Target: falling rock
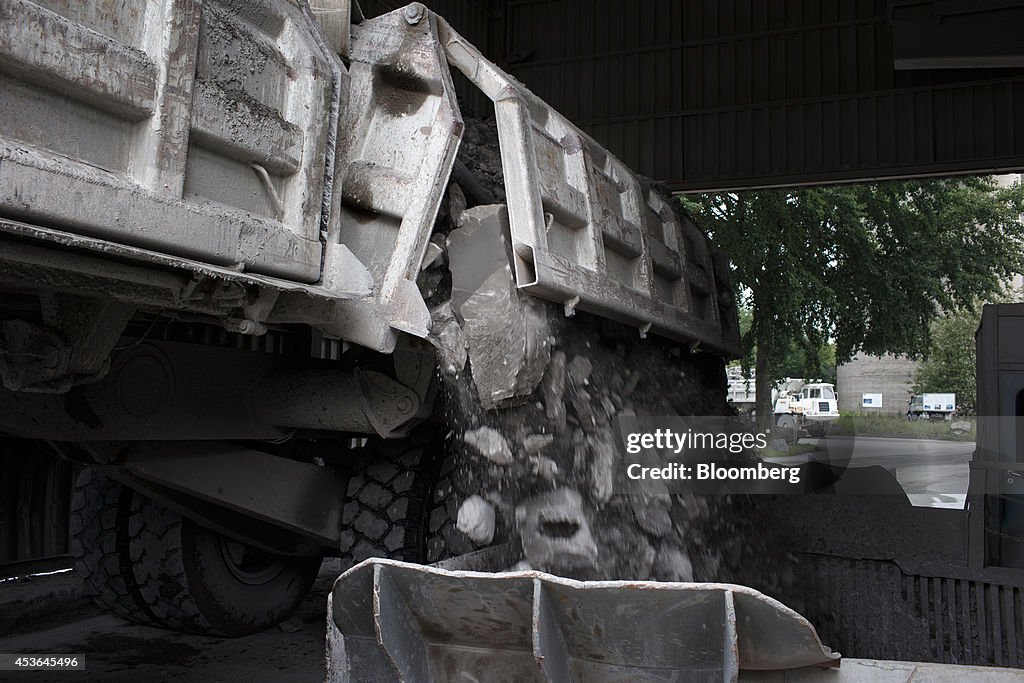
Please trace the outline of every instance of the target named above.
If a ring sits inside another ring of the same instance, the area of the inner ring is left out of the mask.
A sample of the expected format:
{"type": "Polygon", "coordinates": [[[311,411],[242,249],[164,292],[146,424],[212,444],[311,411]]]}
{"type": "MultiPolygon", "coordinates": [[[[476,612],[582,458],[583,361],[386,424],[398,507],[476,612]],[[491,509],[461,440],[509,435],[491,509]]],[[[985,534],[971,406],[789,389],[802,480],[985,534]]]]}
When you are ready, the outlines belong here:
{"type": "Polygon", "coordinates": [[[554,436],[551,434],[530,434],[523,439],[523,448],[526,453],[536,453],[542,450],[554,442],[554,436]]]}
{"type": "Polygon", "coordinates": [[[579,425],[585,430],[593,430],[596,423],[594,417],[592,401],[590,394],[584,390],[579,390],[571,401],[573,410],[579,422],[579,425]]]}
{"type": "Polygon", "coordinates": [[[566,428],[566,410],[564,400],[564,395],[566,383],[566,354],[561,351],[556,351],[551,354],[551,358],[542,381],[541,387],[546,415],[554,432],[561,433],[566,428]]]}
{"type": "Polygon", "coordinates": [[[617,408],[615,404],[610,397],[604,395],[601,399],[601,404],[607,416],[612,416],[617,412],[617,408]]]}
{"type": "Polygon", "coordinates": [[[426,270],[432,267],[443,265],[443,259],[444,251],[443,247],[432,241],[427,244],[420,270],[426,270]]]}
{"type": "Polygon", "coordinates": [[[501,433],[490,427],[485,426],[466,432],[463,437],[464,442],[490,461],[499,465],[506,465],[512,462],[512,454],[507,442],[501,433]]]}
{"type": "Polygon", "coordinates": [[[631,501],[638,525],[646,532],[657,537],[662,537],[668,534],[672,529],[672,522],[670,512],[671,503],[669,495],[656,495],[630,496],[631,501]]]}
{"type": "Polygon", "coordinates": [[[573,490],[564,488],[545,493],[530,499],[516,509],[517,524],[526,560],[535,568],[556,573],[572,573],[595,568],[598,560],[598,550],[585,515],[581,495],[573,490]]]}
{"type": "Polygon", "coordinates": [[[487,545],[493,540],[495,529],[495,515],[494,508],[486,501],[478,495],[473,495],[464,501],[458,511],[456,528],[478,545],[487,545]]]}
{"type": "Polygon", "coordinates": [[[447,245],[451,278],[451,307],[463,327],[473,380],[483,407],[490,410],[511,397],[530,395],[541,381],[550,353],[549,332],[544,305],[519,293],[507,256],[507,212],[503,205],[474,206],[463,213],[462,227],[449,233],[447,245]]]}
{"type": "Polygon", "coordinates": [[[524,321],[525,354],[516,378],[515,396],[526,396],[532,393],[540,384],[545,376],[547,367],[550,361],[552,340],[547,310],[541,302],[533,297],[520,297],[520,306],[524,321]]]}
{"type": "Polygon", "coordinates": [[[599,438],[591,440],[590,447],[592,461],[591,468],[591,480],[593,500],[600,505],[608,502],[612,496],[617,452],[610,439],[599,438]]]}
{"type": "Polygon", "coordinates": [[[488,410],[504,400],[514,396],[518,373],[526,355],[525,322],[519,303],[519,296],[513,288],[511,272],[506,265],[492,273],[462,304],[457,310],[464,322],[463,328],[466,339],[473,379],[478,391],[482,405],[488,410]]]}
{"type": "Polygon", "coordinates": [[[577,355],[569,363],[566,369],[569,380],[577,387],[584,386],[587,382],[591,374],[593,367],[592,362],[587,358],[581,355],[577,355]]]}
{"type": "Polygon", "coordinates": [[[448,203],[448,211],[453,225],[458,226],[461,224],[462,215],[467,209],[467,201],[464,193],[458,183],[453,182],[449,186],[447,197],[448,203]]]}
{"type": "Polygon", "coordinates": [[[558,465],[552,459],[542,456],[531,456],[531,463],[534,473],[539,477],[548,481],[552,481],[557,478],[559,471],[558,465]]]}
{"type": "Polygon", "coordinates": [[[654,560],[656,555],[654,548],[643,536],[638,535],[634,540],[635,546],[626,558],[620,558],[624,577],[630,577],[640,580],[648,580],[652,574],[654,560]]]}
{"type": "Polygon", "coordinates": [[[678,548],[668,547],[663,547],[658,552],[654,559],[652,570],[653,578],[660,581],[689,582],[694,580],[692,564],[686,554],[678,548]]]}
{"type": "Polygon", "coordinates": [[[622,397],[627,398],[631,397],[638,385],[641,379],[641,376],[639,372],[635,372],[630,375],[623,388],[621,393],[622,397]]]}
{"type": "Polygon", "coordinates": [[[464,369],[468,356],[464,334],[455,317],[449,301],[431,310],[431,329],[428,339],[437,348],[443,370],[451,374],[458,373],[464,369]]]}

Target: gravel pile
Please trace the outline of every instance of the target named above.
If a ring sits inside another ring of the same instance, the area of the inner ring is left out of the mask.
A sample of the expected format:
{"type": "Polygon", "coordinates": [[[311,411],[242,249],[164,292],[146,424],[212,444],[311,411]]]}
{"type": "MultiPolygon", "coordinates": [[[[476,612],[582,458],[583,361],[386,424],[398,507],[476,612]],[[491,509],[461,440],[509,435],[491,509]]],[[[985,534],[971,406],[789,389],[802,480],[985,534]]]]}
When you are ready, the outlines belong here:
{"type": "MultiPolygon", "coordinates": [[[[442,208],[434,241],[445,251],[419,278],[434,316],[432,341],[438,349],[448,422],[448,464],[437,496],[437,537],[428,547],[431,561],[510,539],[523,549],[524,560],[518,565],[578,578],[742,582],[771,593],[786,572],[784,559],[769,551],[771,541],[758,532],[764,502],[748,496],[613,495],[613,474],[621,464],[611,425],[616,416],[729,415],[723,360],[653,336],[641,341],[636,329],[583,313],[567,319],[562,307],[515,291],[504,248],[489,247],[502,258],[492,264],[470,257],[473,273],[459,272],[471,249],[500,238],[486,229],[493,210],[472,207],[455,179],[442,208]],[[514,392],[481,393],[480,387],[513,386],[514,392]],[[501,326],[480,322],[493,319],[499,309],[501,326]],[[445,515],[457,520],[454,526],[439,523],[445,515]]],[[[494,122],[468,120],[459,160],[499,203],[504,195],[494,122]]]]}

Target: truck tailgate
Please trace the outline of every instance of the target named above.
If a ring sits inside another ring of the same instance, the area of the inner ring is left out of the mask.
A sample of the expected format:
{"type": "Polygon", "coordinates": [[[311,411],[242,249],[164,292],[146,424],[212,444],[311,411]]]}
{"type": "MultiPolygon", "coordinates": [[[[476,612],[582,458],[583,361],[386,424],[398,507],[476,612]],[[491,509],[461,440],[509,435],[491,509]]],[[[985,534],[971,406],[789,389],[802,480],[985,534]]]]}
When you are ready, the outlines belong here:
{"type": "Polygon", "coordinates": [[[226,0],[111,0],[83,3],[66,0],[6,0],[0,7],[0,196],[0,215],[69,232],[244,271],[309,283],[320,280],[322,207],[331,145],[330,122],[342,89],[332,74],[331,56],[321,47],[311,20],[295,2],[265,1],[245,6],[226,0]]]}

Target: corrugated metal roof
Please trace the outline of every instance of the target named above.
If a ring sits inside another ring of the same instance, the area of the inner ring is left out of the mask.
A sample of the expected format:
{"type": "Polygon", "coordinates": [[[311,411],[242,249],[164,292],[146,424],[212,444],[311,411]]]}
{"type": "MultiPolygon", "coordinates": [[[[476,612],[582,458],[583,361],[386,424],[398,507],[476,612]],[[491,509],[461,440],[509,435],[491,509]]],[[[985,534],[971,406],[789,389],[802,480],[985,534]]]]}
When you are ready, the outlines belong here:
{"type": "MultiPolygon", "coordinates": [[[[546,101],[577,123],[637,171],[686,190],[832,182],[897,176],[1014,170],[1024,167],[1024,68],[986,68],[898,71],[894,66],[890,8],[884,0],[649,0],[633,3],[605,0],[518,0],[461,2],[438,0],[427,3],[546,101]]],[[[971,10],[974,29],[984,25],[985,11],[971,10]]],[[[1007,9],[992,12],[990,21],[1006,21],[1007,9]]],[[[933,11],[928,2],[920,2],[915,12],[933,11]]]]}

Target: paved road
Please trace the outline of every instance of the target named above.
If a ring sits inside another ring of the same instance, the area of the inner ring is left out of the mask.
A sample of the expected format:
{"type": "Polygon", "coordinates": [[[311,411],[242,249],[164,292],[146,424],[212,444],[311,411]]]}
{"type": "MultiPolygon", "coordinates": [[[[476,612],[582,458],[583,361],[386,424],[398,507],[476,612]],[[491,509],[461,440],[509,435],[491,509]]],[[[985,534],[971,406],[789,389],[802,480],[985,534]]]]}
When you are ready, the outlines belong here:
{"type": "Polygon", "coordinates": [[[963,508],[966,498],[969,474],[969,463],[975,446],[974,442],[963,442],[871,437],[828,437],[821,439],[804,439],[800,442],[815,445],[819,450],[809,454],[777,459],[788,464],[796,464],[811,460],[854,467],[879,465],[895,471],[896,478],[903,486],[913,506],[963,508]]]}

